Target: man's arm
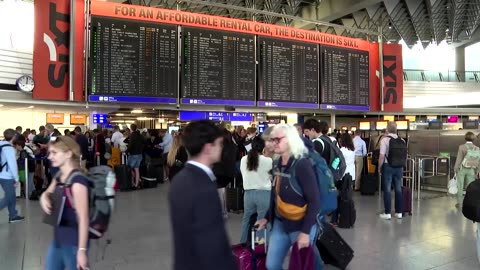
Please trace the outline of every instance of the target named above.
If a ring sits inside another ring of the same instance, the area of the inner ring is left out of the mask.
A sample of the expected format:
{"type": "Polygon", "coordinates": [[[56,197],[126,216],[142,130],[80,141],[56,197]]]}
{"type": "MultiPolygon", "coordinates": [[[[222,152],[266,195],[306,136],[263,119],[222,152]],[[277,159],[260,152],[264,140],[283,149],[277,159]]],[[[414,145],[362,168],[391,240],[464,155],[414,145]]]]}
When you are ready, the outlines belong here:
{"type": "Polygon", "coordinates": [[[382,172],[382,168],[385,161],[385,158],[387,150],[387,143],[386,145],[387,140],[386,138],[382,138],[380,142],[380,152],[378,164],[378,173],[381,174],[382,172]]]}
{"type": "Polygon", "coordinates": [[[10,172],[11,172],[14,179],[17,183],[19,181],[18,168],[17,164],[16,155],[15,151],[16,151],[14,147],[4,146],[6,147],[3,147],[2,151],[5,151],[5,155],[7,158],[7,167],[10,172]]]}
{"type": "Polygon", "coordinates": [[[362,138],[362,154],[364,158],[367,154],[366,144],[365,141],[364,142],[362,138]]]}

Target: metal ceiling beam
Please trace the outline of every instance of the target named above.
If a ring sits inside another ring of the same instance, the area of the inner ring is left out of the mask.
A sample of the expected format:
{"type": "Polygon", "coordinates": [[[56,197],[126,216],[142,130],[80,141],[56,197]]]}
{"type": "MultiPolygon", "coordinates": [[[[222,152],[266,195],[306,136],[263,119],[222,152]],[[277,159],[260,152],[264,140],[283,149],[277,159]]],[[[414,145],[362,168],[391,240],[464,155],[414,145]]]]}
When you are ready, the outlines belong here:
{"type": "MultiPolygon", "coordinates": [[[[180,0],[184,3],[189,3],[197,5],[202,5],[206,6],[223,8],[228,9],[243,11],[254,14],[259,15],[270,16],[274,16],[280,18],[303,22],[307,24],[321,25],[348,30],[355,32],[359,32],[371,35],[379,35],[379,33],[375,31],[372,31],[355,28],[347,27],[343,25],[336,24],[328,22],[320,21],[315,19],[303,18],[302,17],[272,12],[244,7],[234,6],[236,5],[225,4],[207,1],[193,0],[180,0]]],[[[369,0],[372,1],[379,1],[377,0],[369,0]]],[[[293,25],[297,28],[299,26],[293,25]]]]}

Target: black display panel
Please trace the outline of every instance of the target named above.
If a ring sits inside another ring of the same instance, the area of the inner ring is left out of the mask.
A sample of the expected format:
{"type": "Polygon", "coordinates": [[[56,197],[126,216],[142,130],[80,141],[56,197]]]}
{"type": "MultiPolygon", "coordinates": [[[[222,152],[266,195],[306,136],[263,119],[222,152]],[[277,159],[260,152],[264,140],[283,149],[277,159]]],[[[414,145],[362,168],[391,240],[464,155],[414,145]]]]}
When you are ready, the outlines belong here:
{"type": "Polygon", "coordinates": [[[90,72],[89,97],[90,101],[111,102],[143,102],[176,103],[178,92],[178,38],[176,26],[138,21],[100,17],[92,17],[91,27],[90,72]]]}
{"type": "Polygon", "coordinates": [[[321,108],[330,109],[342,109],[365,110],[369,110],[369,52],[344,48],[327,46],[321,46],[321,88],[321,108]]]}
{"type": "Polygon", "coordinates": [[[256,80],[255,47],[255,36],[246,34],[188,27],[182,27],[182,33],[183,43],[181,103],[188,104],[226,105],[249,106],[255,106],[256,80]]]}
{"type": "Polygon", "coordinates": [[[318,108],[319,67],[318,54],[318,45],[287,40],[259,37],[260,63],[259,99],[258,106],[275,107],[318,108]]]}

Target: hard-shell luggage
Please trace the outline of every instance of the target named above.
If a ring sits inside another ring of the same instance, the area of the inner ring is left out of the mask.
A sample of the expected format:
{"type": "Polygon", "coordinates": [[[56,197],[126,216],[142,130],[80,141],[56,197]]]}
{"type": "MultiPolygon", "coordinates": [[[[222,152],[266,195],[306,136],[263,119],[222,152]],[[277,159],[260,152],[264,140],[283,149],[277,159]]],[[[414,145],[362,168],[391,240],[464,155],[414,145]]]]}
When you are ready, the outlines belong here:
{"type": "Polygon", "coordinates": [[[368,174],[375,174],[376,172],[376,166],[377,165],[373,164],[372,156],[371,152],[367,157],[367,170],[368,174]]]}
{"type": "Polygon", "coordinates": [[[328,223],[322,223],[323,228],[320,232],[316,242],[317,247],[325,264],[329,264],[341,269],[345,269],[354,257],[354,252],[353,250],[338,233],[333,226],[328,223]]]}
{"type": "Polygon", "coordinates": [[[412,191],[409,187],[403,186],[402,187],[402,211],[404,215],[407,214],[412,215],[412,191]]]}
{"type": "Polygon", "coordinates": [[[378,188],[378,176],[375,174],[369,174],[365,175],[362,175],[361,178],[360,187],[360,191],[362,195],[374,195],[378,188]]]}
{"type": "MultiPolygon", "coordinates": [[[[232,250],[238,266],[238,270],[266,270],[267,239],[267,231],[265,228],[265,241],[263,245],[255,245],[255,241],[251,241],[250,244],[243,243],[232,246],[232,250]]],[[[251,239],[255,239],[255,230],[254,227],[251,231],[251,239]]]]}
{"type": "Polygon", "coordinates": [[[114,168],[114,171],[117,178],[118,186],[121,192],[122,191],[128,191],[132,189],[132,177],[130,168],[126,165],[119,165],[114,168]]]}
{"type": "Polygon", "coordinates": [[[338,227],[343,228],[353,228],[354,225],[356,220],[356,211],[354,201],[350,199],[351,200],[344,200],[340,199],[339,205],[338,208],[339,214],[339,218],[338,227]]]}
{"type": "Polygon", "coordinates": [[[230,211],[237,211],[235,212],[242,211],[244,208],[244,192],[243,187],[237,185],[237,177],[235,177],[234,181],[232,186],[228,186],[225,188],[226,196],[227,210],[230,211]]]}

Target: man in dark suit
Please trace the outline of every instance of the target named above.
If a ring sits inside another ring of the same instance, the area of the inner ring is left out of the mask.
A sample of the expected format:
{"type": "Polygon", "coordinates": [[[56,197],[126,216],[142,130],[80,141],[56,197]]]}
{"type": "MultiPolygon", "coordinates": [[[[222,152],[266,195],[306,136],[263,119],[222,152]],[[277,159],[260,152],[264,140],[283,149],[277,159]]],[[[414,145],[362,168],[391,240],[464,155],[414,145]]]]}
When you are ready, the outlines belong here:
{"type": "Polygon", "coordinates": [[[236,270],[237,268],[229,243],[222,215],[222,211],[212,166],[221,159],[223,140],[221,130],[211,121],[207,120],[193,121],[185,128],[182,137],[183,144],[189,154],[190,158],[186,165],[173,179],[169,195],[170,209],[170,215],[173,232],[174,254],[174,270],[236,270]]]}

